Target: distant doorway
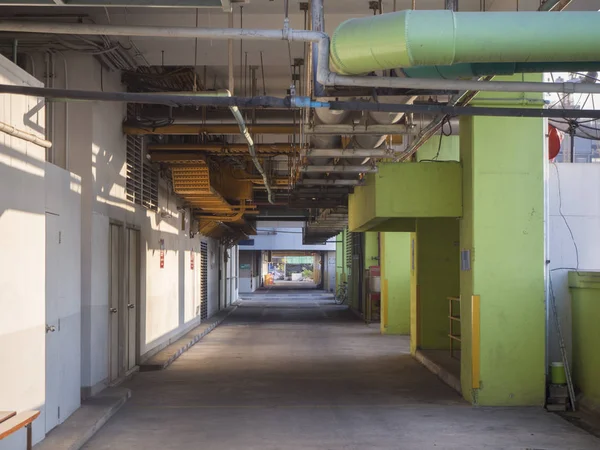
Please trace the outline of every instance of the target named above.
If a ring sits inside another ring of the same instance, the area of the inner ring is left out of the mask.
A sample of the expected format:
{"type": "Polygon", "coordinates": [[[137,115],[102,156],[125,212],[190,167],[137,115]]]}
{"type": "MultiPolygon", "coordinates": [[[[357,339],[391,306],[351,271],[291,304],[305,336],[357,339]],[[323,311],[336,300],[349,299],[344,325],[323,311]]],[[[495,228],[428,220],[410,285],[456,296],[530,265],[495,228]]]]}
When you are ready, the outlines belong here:
{"type": "Polygon", "coordinates": [[[267,265],[267,274],[265,277],[265,287],[297,289],[314,289],[321,283],[322,273],[321,253],[293,252],[272,252],[271,260],[267,265]]]}

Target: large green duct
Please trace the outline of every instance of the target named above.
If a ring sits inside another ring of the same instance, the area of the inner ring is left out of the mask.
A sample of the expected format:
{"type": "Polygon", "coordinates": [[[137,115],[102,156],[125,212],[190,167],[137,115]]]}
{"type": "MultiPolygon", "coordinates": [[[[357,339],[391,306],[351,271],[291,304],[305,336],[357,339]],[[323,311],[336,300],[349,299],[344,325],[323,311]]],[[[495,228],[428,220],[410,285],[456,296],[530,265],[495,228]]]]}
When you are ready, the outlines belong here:
{"type": "Polygon", "coordinates": [[[339,25],[331,39],[330,58],[331,67],[335,72],[348,75],[362,74],[375,71],[418,66],[448,66],[461,63],[512,63],[561,62],[600,62],[600,12],[569,12],[551,13],[529,12],[456,12],[447,10],[433,11],[409,10],[356,19],[351,19],[339,25]]]}
{"type": "Polygon", "coordinates": [[[528,63],[465,63],[448,66],[422,66],[400,69],[403,74],[407,77],[414,78],[437,78],[450,79],[473,78],[491,75],[512,75],[518,73],[573,72],[577,72],[600,71],[600,62],[587,62],[550,62],[528,63]]]}

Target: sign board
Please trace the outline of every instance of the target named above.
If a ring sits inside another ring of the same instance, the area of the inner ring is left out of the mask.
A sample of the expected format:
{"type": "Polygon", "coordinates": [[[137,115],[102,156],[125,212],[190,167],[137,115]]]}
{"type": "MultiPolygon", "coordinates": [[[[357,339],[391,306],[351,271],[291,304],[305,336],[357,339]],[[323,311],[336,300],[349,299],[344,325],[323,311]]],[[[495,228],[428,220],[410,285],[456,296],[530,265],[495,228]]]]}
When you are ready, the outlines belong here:
{"type": "Polygon", "coordinates": [[[164,239],[160,239],[160,268],[163,269],[164,267],[164,256],[165,250],[164,239]]]}

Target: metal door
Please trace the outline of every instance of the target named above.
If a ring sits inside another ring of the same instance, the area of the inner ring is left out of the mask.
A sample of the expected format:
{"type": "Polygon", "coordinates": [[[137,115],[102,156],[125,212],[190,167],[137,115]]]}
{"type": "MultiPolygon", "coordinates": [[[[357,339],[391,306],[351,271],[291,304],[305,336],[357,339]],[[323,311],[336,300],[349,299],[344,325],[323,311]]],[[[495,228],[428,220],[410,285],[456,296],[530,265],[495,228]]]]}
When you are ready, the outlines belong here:
{"type": "Polygon", "coordinates": [[[127,291],[125,308],[126,322],[126,331],[125,335],[127,340],[125,347],[125,360],[126,364],[125,368],[127,372],[136,366],[137,354],[137,317],[139,293],[139,231],[130,228],[127,230],[128,238],[127,267],[127,291]]]}
{"type": "Polygon", "coordinates": [[[120,362],[122,358],[124,347],[121,342],[120,336],[119,317],[119,311],[122,297],[121,292],[122,280],[121,259],[120,255],[122,236],[122,231],[121,226],[114,224],[110,224],[110,254],[109,265],[110,281],[108,313],[109,315],[109,381],[115,381],[119,376],[120,362]]]}
{"type": "Polygon", "coordinates": [[[46,361],[45,365],[46,377],[45,432],[47,433],[60,423],[61,378],[60,337],[59,339],[60,322],[59,307],[61,295],[61,269],[62,265],[60,259],[60,219],[58,215],[46,213],[46,285],[45,289],[46,295],[46,344],[45,355],[46,361]]]}

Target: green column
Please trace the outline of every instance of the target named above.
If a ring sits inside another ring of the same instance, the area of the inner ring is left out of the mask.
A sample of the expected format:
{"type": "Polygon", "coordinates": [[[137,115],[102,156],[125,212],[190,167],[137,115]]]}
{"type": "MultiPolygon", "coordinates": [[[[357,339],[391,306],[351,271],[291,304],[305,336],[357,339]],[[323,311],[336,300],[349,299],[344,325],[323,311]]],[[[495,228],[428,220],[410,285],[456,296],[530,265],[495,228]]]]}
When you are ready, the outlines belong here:
{"type": "Polygon", "coordinates": [[[365,247],[364,248],[364,266],[363,266],[365,270],[372,266],[379,266],[379,247],[378,232],[366,232],[364,238],[365,247]]]}
{"type": "MultiPolygon", "coordinates": [[[[460,149],[463,168],[463,215],[460,225],[461,271],[460,275],[462,352],[461,381],[463,395],[474,403],[482,405],[542,405],[545,396],[545,328],[544,275],[544,121],[540,118],[522,118],[462,117],[460,124],[460,149]]],[[[481,93],[475,105],[542,107],[541,95],[481,93]]],[[[502,77],[511,80],[542,81],[541,75],[502,77]]]]}
{"type": "Polygon", "coordinates": [[[418,349],[450,349],[449,335],[449,307],[448,297],[457,297],[460,289],[459,240],[459,220],[455,218],[433,218],[431,219],[417,219],[416,244],[416,301],[416,345],[418,349]]]}
{"type": "Polygon", "coordinates": [[[381,332],[385,334],[410,334],[410,294],[411,290],[410,281],[410,233],[390,232],[380,233],[381,249],[381,332]]]}

